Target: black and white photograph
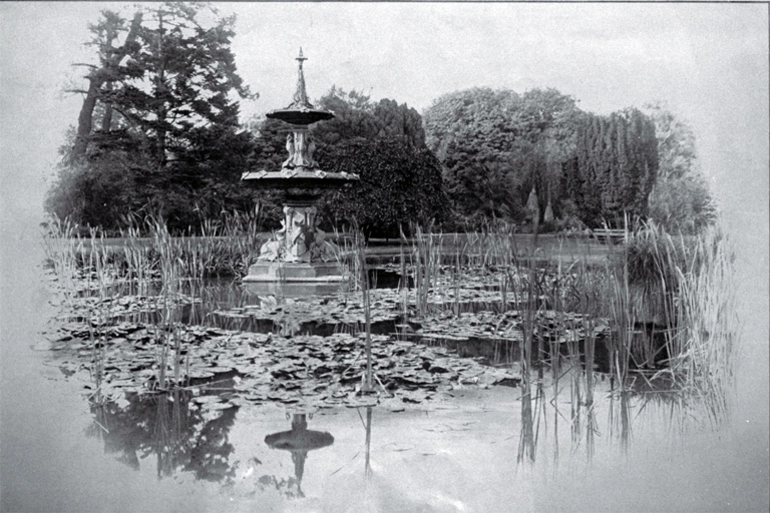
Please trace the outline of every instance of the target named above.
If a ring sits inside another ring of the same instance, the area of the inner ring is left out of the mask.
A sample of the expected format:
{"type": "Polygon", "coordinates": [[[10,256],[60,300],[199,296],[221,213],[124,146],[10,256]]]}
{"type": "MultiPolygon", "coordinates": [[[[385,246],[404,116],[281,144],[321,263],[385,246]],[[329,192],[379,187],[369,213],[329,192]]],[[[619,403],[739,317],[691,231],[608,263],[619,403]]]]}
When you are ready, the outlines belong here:
{"type": "Polygon", "coordinates": [[[770,6],[756,2],[8,2],[0,10],[0,511],[56,513],[263,512],[343,513],[768,512],[770,506],[770,6]]]}

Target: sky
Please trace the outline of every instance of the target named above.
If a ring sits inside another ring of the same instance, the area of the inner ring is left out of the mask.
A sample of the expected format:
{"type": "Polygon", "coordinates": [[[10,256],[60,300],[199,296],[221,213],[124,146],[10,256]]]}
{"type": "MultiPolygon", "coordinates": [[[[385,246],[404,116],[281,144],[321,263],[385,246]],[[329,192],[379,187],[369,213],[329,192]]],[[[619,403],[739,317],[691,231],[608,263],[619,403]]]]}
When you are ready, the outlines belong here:
{"type": "MultiPolygon", "coordinates": [[[[439,95],[476,86],[512,89],[520,93],[530,89],[552,87],[577,99],[582,110],[603,114],[660,100],[695,130],[701,165],[728,219],[739,225],[747,219],[762,220],[758,228],[766,238],[768,219],[769,164],[768,77],[768,7],[762,4],[598,3],[255,3],[216,3],[222,14],[237,14],[232,47],[240,75],[260,99],[242,103],[244,117],[288,106],[296,82],[296,53],[303,47],[308,95],[316,99],[334,86],[366,92],[375,100],[389,97],[423,112],[439,95]]],[[[116,2],[0,2],[0,197],[4,227],[23,218],[37,219],[66,128],[76,123],[83,97],[63,90],[83,86],[83,68],[71,66],[77,62],[93,62],[92,50],[83,45],[89,35],[87,28],[104,8],[130,10],[133,4],[116,2]]]]}

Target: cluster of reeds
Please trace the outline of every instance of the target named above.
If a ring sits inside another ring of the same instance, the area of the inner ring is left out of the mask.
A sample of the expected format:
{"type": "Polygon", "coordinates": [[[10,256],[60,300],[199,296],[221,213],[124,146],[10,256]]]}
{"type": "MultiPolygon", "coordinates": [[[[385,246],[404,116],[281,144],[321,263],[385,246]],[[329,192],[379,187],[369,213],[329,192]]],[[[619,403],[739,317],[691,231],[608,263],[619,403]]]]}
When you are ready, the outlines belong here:
{"type": "Polygon", "coordinates": [[[700,391],[722,389],[732,381],[734,345],[739,329],[736,308],[736,278],[734,265],[735,254],[729,240],[720,227],[715,226],[696,238],[673,237],[665,235],[657,239],[659,243],[654,247],[656,258],[670,269],[669,275],[672,283],[663,292],[673,289],[672,293],[664,295],[667,325],[671,331],[667,337],[669,360],[665,371],[687,387],[700,391]]]}
{"type": "Polygon", "coordinates": [[[413,225],[412,230],[414,235],[412,250],[410,254],[410,263],[413,270],[416,296],[416,310],[418,315],[428,315],[429,303],[429,295],[433,287],[437,284],[439,275],[442,255],[442,235],[432,233],[432,226],[428,226],[426,232],[420,225],[413,225]]]}
{"type": "Polygon", "coordinates": [[[467,230],[461,234],[454,234],[452,238],[455,247],[459,249],[462,264],[478,268],[504,267],[517,262],[520,249],[517,245],[515,237],[516,231],[515,225],[501,220],[494,221],[483,224],[479,230],[467,230]]]}
{"type": "MultiPolygon", "coordinates": [[[[246,274],[249,266],[255,262],[264,238],[260,234],[261,220],[257,214],[248,216],[236,212],[232,214],[225,214],[221,220],[205,220],[200,227],[200,235],[189,234],[173,237],[168,240],[176,257],[182,261],[180,272],[188,279],[202,279],[214,276],[242,276],[246,274]]],[[[150,242],[156,240],[153,236],[159,224],[164,224],[159,218],[150,217],[144,221],[144,228],[150,237],[150,242]]],[[[151,244],[150,255],[156,265],[160,258],[159,249],[151,244]]]]}
{"type": "Polygon", "coordinates": [[[103,237],[91,228],[88,238],[82,237],[74,225],[66,220],[51,219],[47,225],[48,229],[43,238],[47,260],[60,286],[60,295],[64,300],[65,306],[72,307],[75,298],[81,295],[95,298],[97,301],[86,301],[86,310],[80,312],[87,326],[92,354],[90,371],[95,387],[90,399],[98,404],[102,403],[101,387],[104,379],[107,341],[104,334],[105,330],[114,320],[109,311],[101,306],[119,296],[123,292],[117,285],[118,270],[110,253],[103,244],[103,237]],[[84,245],[101,249],[84,252],[84,245]]]}
{"type": "MultiPolygon", "coordinates": [[[[517,360],[522,370],[522,405],[532,402],[543,377],[543,368],[550,366],[554,394],[558,395],[567,376],[571,409],[569,419],[575,431],[585,435],[586,445],[591,445],[596,429],[594,402],[598,351],[603,350],[602,362],[609,363],[601,378],[608,377],[617,397],[623,399],[638,388],[635,383],[665,382],[668,388],[706,400],[711,417],[722,418],[726,405],[724,394],[732,381],[734,345],[738,327],[735,314],[734,255],[727,237],[718,226],[696,236],[671,235],[651,223],[642,223],[634,230],[626,229],[622,243],[608,247],[609,256],[600,260],[592,257],[590,244],[569,265],[538,248],[536,233],[531,248],[516,243],[515,230],[510,226],[496,225],[477,233],[443,236],[413,226],[411,242],[402,237],[401,248],[402,276],[408,264],[415,278],[414,307],[418,314],[437,313],[436,308],[449,308],[458,315],[458,285],[464,266],[496,273],[500,276],[500,312],[507,309],[512,295],[521,314],[522,340],[517,360]],[[450,284],[455,291],[455,304],[440,303],[429,307],[429,289],[439,282],[438,275],[451,272],[450,284]],[[539,336],[538,319],[547,309],[557,328],[547,343],[539,336]],[[566,329],[568,318],[579,319],[581,330],[566,329]]],[[[628,403],[622,404],[619,413],[622,439],[628,439],[628,403]]],[[[523,434],[522,442],[525,446],[536,437],[536,427],[523,434]]],[[[531,406],[521,413],[531,419],[537,417],[531,406]]],[[[523,455],[530,459],[530,450],[525,447],[523,455]]]]}
{"type": "Polygon", "coordinates": [[[83,242],[77,232],[73,223],[66,219],[62,220],[54,217],[48,220],[46,224],[46,230],[43,235],[44,252],[46,257],[47,264],[52,269],[54,278],[58,283],[65,301],[70,300],[77,290],[76,282],[79,271],[79,256],[82,252],[83,242]]]}
{"type": "MultiPolygon", "coordinates": [[[[106,244],[103,238],[81,238],[75,226],[68,222],[54,219],[48,223],[48,232],[45,238],[48,258],[56,273],[60,277],[73,275],[72,269],[85,269],[89,263],[89,252],[94,251],[108,251],[110,262],[115,264],[116,271],[123,277],[137,284],[144,284],[159,277],[161,261],[160,248],[155,244],[157,240],[154,235],[160,225],[165,225],[161,218],[153,215],[141,220],[126,218],[127,228],[122,231],[120,238],[111,240],[106,244]],[[67,266],[73,268],[68,271],[62,267],[67,266]]],[[[180,271],[185,278],[196,279],[218,276],[242,276],[246,274],[250,265],[255,261],[264,238],[260,233],[261,220],[258,214],[246,215],[237,213],[224,215],[220,220],[203,222],[197,235],[191,233],[172,237],[165,241],[170,247],[176,258],[181,260],[180,271]]]]}
{"type": "Polygon", "coordinates": [[[182,292],[182,276],[180,268],[184,265],[184,261],[178,255],[178,249],[164,222],[156,220],[152,227],[153,247],[158,251],[161,282],[161,289],[158,301],[161,313],[161,319],[160,324],[156,326],[156,362],[157,370],[155,386],[158,390],[164,391],[169,388],[169,384],[176,386],[181,385],[181,342],[177,317],[179,311],[182,292]],[[167,375],[168,362],[170,355],[172,359],[171,365],[173,372],[173,381],[167,375]]]}
{"type": "Polygon", "coordinates": [[[200,290],[202,280],[210,276],[244,274],[257,252],[259,245],[259,220],[257,215],[251,217],[234,214],[219,222],[205,222],[201,228],[201,235],[176,237],[171,235],[162,219],[150,216],[141,223],[131,223],[118,240],[106,240],[94,230],[90,230],[90,238],[82,238],[74,225],[54,219],[48,223],[48,232],[44,238],[47,258],[62,287],[64,297],[71,297],[84,287],[87,293],[97,297],[97,301],[89,303],[88,322],[94,354],[92,371],[98,392],[103,376],[106,341],[95,334],[104,332],[104,327],[114,320],[106,308],[113,296],[128,295],[151,296],[150,291],[157,292],[154,320],[157,344],[156,365],[157,371],[152,387],[163,391],[182,385],[187,372],[183,370],[183,351],[179,324],[181,307],[186,295],[200,290]]]}
{"type": "Polygon", "coordinates": [[[365,251],[365,238],[355,223],[351,223],[354,225],[352,231],[340,232],[335,227],[334,236],[336,244],[329,244],[328,246],[333,255],[335,260],[343,275],[347,277],[347,282],[349,290],[361,290],[362,286],[361,277],[361,260],[359,257],[359,251],[365,251]]]}
{"type": "MultiPolygon", "coordinates": [[[[98,403],[102,403],[101,388],[104,377],[107,341],[103,330],[113,320],[107,311],[99,307],[117,291],[111,285],[115,274],[111,269],[109,254],[102,245],[102,251],[90,251],[89,256],[89,264],[87,269],[91,272],[86,273],[88,286],[87,290],[91,291],[96,290],[98,295],[98,302],[90,309],[88,323],[90,341],[92,348],[92,361],[91,374],[96,386],[94,398],[98,403]],[[97,327],[99,335],[95,333],[97,327]]],[[[97,234],[96,230],[90,230],[90,240],[93,245],[97,240],[97,234]]],[[[99,239],[103,240],[100,235],[99,239]]]]}

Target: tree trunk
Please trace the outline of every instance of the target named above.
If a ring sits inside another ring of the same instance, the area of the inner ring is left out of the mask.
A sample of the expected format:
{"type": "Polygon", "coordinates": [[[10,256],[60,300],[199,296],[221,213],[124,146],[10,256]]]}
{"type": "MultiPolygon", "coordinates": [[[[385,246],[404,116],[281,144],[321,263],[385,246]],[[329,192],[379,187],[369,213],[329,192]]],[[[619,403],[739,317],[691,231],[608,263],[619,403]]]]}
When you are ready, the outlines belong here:
{"type": "MultiPolygon", "coordinates": [[[[111,104],[105,102],[105,109],[104,114],[102,120],[101,131],[108,132],[111,128],[112,122],[112,118],[113,110],[111,104]]],[[[107,82],[105,85],[105,90],[109,92],[112,90],[112,82],[107,82]]]]}
{"type": "MultiPolygon", "coordinates": [[[[129,45],[136,40],[142,21],[142,11],[137,11],[134,16],[125,42],[121,50],[116,52],[111,58],[105,60],[101,68],[95,71],[88,77],[89,85],[78,119],[78,127],[70,161],[76,162],[82,159],[85,155],[92,129],[93,121],[93,113],[99,93],[106,80],[109,68],[116,68],[127,53],[129,45]]],[[[109,105],[102,124],[103,130],[106,124],[108,130],[111,123],[111,111],[109,105]]],[[[111,45],[112,37],[107,43],[111,45]]]]}
{"type": "Polygon", "coordinates": [[[92,126],[92,115],[96,102],[97,93],[103,81],[96,72],[93,76],[88,79],[90,84],[78,118],[78,127],[74,145],[71,156],[71,161],[76,162],[82,159],[85,154],[92,126]]]}

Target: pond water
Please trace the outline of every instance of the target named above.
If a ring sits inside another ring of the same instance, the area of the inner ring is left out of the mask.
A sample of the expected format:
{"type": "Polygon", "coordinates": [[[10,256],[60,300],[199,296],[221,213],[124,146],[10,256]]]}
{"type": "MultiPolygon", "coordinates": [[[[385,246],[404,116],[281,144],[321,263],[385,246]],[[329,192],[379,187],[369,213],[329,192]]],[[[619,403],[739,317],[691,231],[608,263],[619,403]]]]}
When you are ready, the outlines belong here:
{"type": "Polygon", "coordinates": [[[714,414],[708,402],[687,401],[661,391],[627,397],[611,393],[611,382],[597,378],[593,406],[576,422],[568,421],[574,401],[564,375],[558,388],[545,375],[542,388],[524,396],[520,387],[460,387],[425,403],[404,405],[403,409],[335,407],[303,412],[285,405],[247,405],[207,410],[205,396],[184,392],[141,399],[130,397],[124,404],[92,407],[78,382],[64,379],[43,333],[57,328],[50,321],[56,313],[40,265],[42,253],[35,228],[4,234],[2,286],[2,408],[0,412],[0,510],[5,511],[380,511],[384,512],[631,511],[767,511],[770,502],[768,464],[768,319],[767,263],[742,258],[741,305],[744,323],[736,389],[728,394],[729,408],[725,414],[714,414]]]}

